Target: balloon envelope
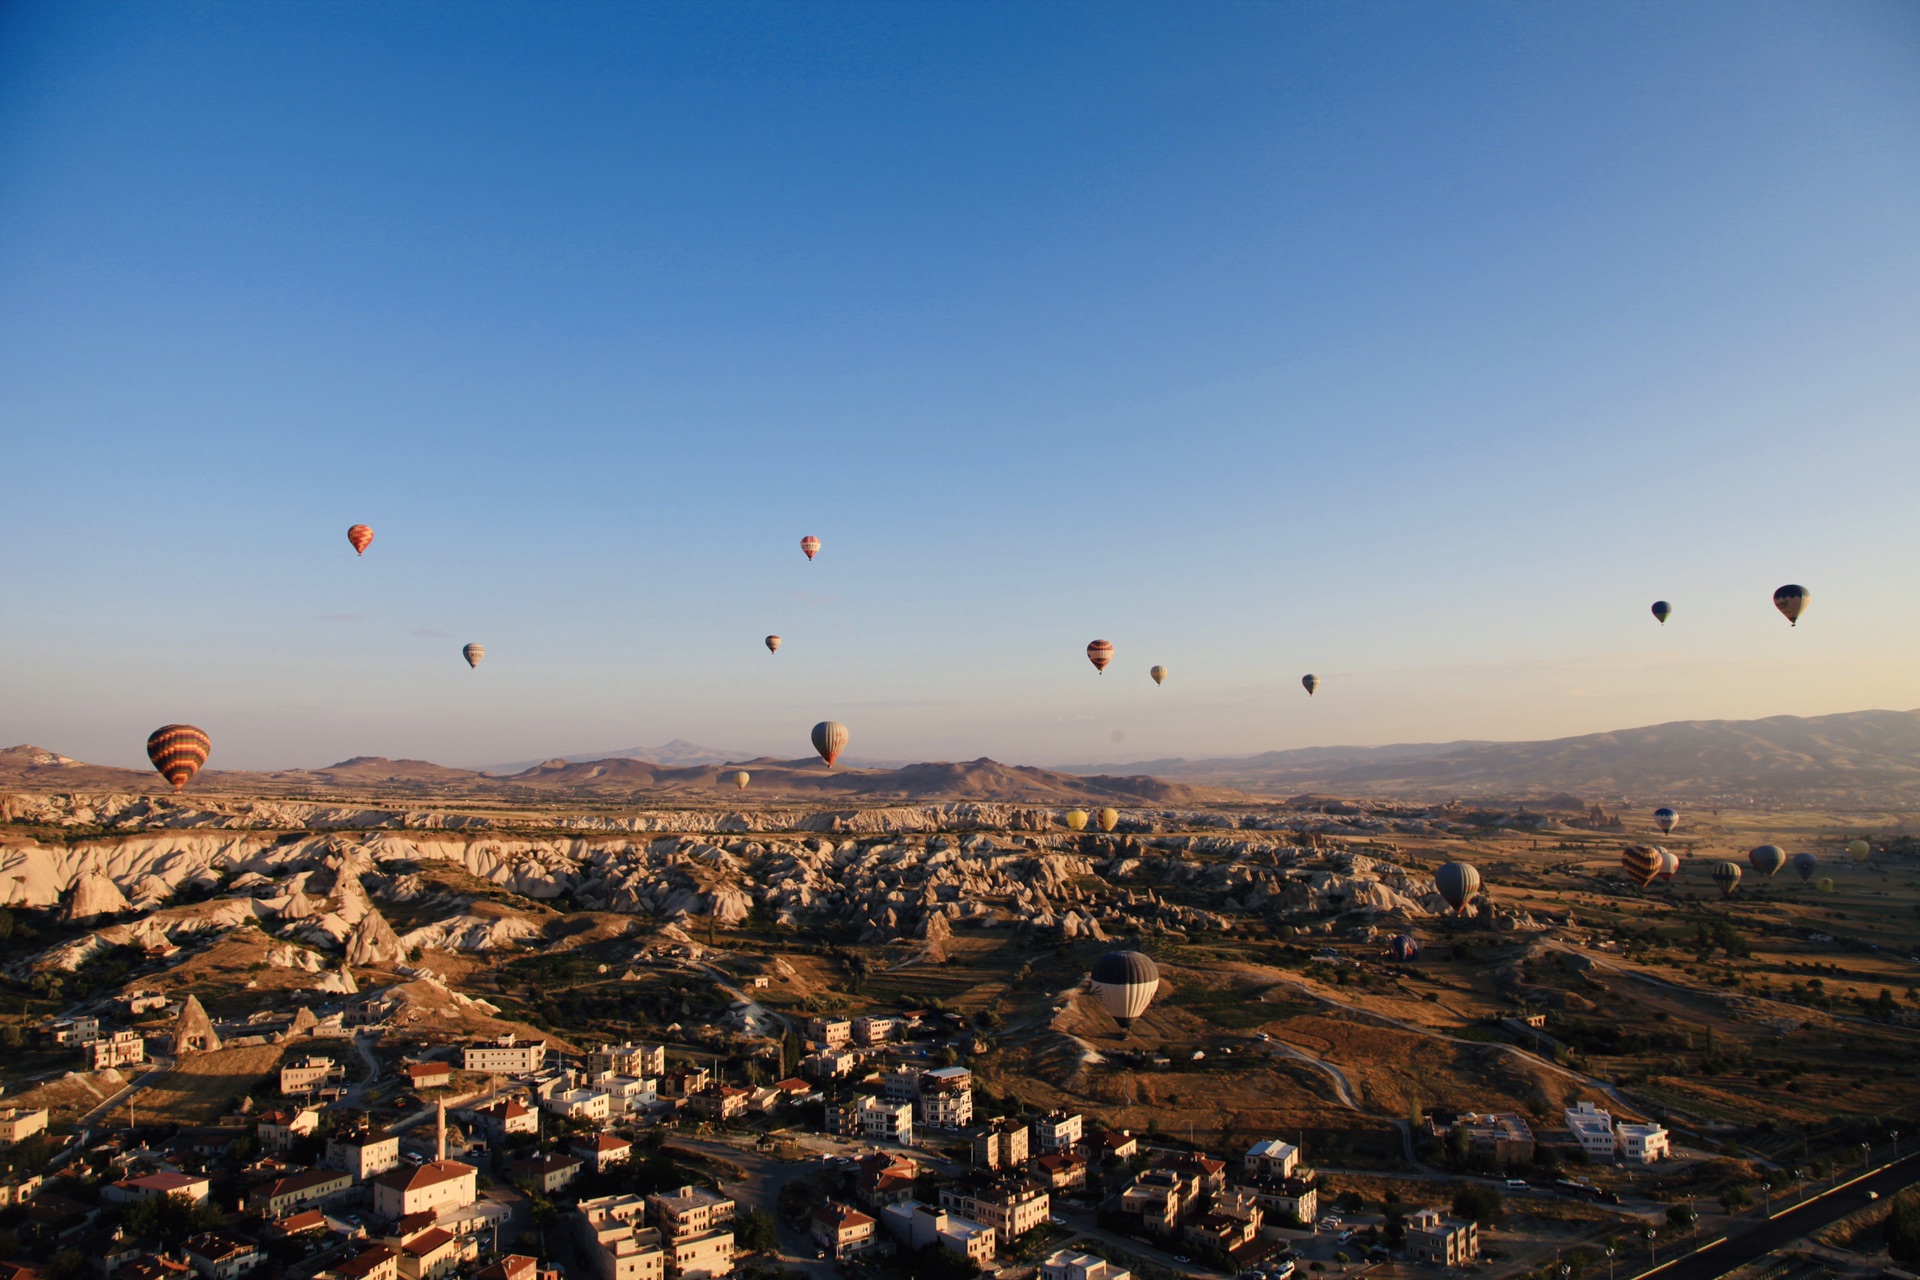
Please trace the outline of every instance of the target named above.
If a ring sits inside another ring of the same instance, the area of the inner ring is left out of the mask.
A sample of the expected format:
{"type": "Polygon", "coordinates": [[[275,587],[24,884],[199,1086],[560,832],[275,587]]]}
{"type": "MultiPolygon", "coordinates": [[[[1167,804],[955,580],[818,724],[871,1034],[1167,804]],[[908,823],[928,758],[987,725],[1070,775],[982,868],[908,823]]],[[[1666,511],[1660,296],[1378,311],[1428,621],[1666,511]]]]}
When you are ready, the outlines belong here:
{"type": "Polygon", "coordinates": [[[468,643],[463,648],[462,652],[471,667],[477,667],[485,655],[484,646],[478,643],[468,643]]]}
{"type": "Polygon", "coordinates": [[[737,789],[746,789],[750,782],[750,774],[745,771],[739,771],[734,774],[732,780],[737,789]]]}
{"type": "Polygon", "coordinates": [[[1068,828],[1074,831],[1083,831],[1088,824],[1089,816],[1085,810],[1075,809],[1070,811],[1065,815],[1064,820],[1068,828]]]}
{"type": "Polygon", "coordinates": [[[1311,674],[1304,675],[1301,682],[1306,691],[1312,696],[1320,685],[1320,681],[1317,675],[1311,674]]]}
{"type": "Polygon", "coordinates": [[[801,548],[808,559],[812,560],[820,549],[822,544],[818,536],[808,535],[801,539],[801,548]]]}
{"type": "Polygon", "coordinates": [[[1786,853],[1776,845],[1766,844],[1752,849],[1748,856],[1749,863],[1757,873],[1770,877],[1775,874],[1786,864],[1786,853]]]}
{"type": "Polygon", "coordinates": [[[1803,882],[1811,881],[1818,866],[1818,857],[1809,851],[1793,854],[1791,861],[1792,866],[1803,882]]]}
{"type": "Polygon", "coordinates": [[[1160,983],[1159,971],[1153,960],[1141,952],[1129,950],[1107,953],[1096,960],[1091,970],[1091,982],[1103,1005],[1124,1031],[1147,1009],[1160,983]]]}
{"type": "Polygon", "coordinates": [[[1658,600],[1652,606],[1652,613],[1662,625],[1671,615],[1672,610],[1670,604],[1664,600],[1658,600]]]}
{"type": "Polygon", "coordinates": [[[1463,914],[1470,900],[1480,887],[1481,879],[1477,869],[1468,862],[1450,862],[1435,870],[1436,889],[1457,914],[1463,914]]]}
{"type": "Polygon", "coordinates": [[[1810,592],[1805,587],[1795,584],[1787,584],[1777,589],[1772,597],[1777,609],[1788,619],[1791,625],[1797,626],[1797,620],[1802,614],[1810,601],[1810,592]]]}
{"type": "Polygon", "coordinates": [[[152,766],[179,792],[195,776],[210,754],[211,744],[207,734],[196,727],[184,724],[170,724],[153,731],[147,742],[147,752],[152,766]]]}
{"type": "Polygon", "coordinates": [[[1713,869],[1712,876],[1725,896],[1731,896],[1737,888],[1743,875],[1742,868],[1736,863],[1729,861],[1719,861],[1713,869]]]}
{"type": "Polygon", "coordinates": [[[1413,936],[1404,934],[1391,937],[1388,946],[1388,952],[1391,959],[1400,963],[1410,963],[1418,959],[1420,952],[1420,945],[1413,936]]]}
{"type": "Polygon", "coordinates": [[[1664,834],[1670,834],[1678,824],[1679,816],[1676,810],[1670,807],[1662,807],[1655,810],[1652,816],[1656,827],[1664,834]]]}
{"type": "Polygon", "coordinates": [[[1835,883],[1833,879],[1829,877],[1823,877],[1817,883],[1816,888],[1822,892],[1833,892],[1835,888],[1835,883]]]}
{"type": "Polygon", "coordinates": [[[1678,855],[1660,848],[1661,867],[1657,877],[1663,882],[1670,882],[1680,869],[1680,860],[1678,855]]]}
{"type": "Polygon", "coordinates": [[[1857,839],[1848,843],[1846,847],[1848,854],[1856,864],[1866,862],[1871,852],[1868,842],[1857,839]]]}
{"type": "Polygon", "coordinates": [[[830,768],[849,741],[849,732],[846,726],[838,722],[824,721],[815,725],[811,732],[812,745],[830,768]]]}
{"type": "Polygon", "coordinates": [[[1114,646],[1104,639],[1096,639],[1088,644],[1086,650],[1087,656],[1098,672],[1103,673],[1113,658],[1114,646]]]}
{"type": "Polygon", "coordinates": [[[372,541],[374,536],[373,530],[365,524],[356,524],[351,526],[347,532],[348,539],[357,554],[362,554],[372,541]]]}
{"type": "Polygon", "coordinates": [[[776,653],[781,646],[782,642],[782,638],[778,635],[768,635],[765,639],[764,643],[770,652],[776,653]]]}
{"type": "Polygon", "coordinates": [[[1168,669],[1163,665],[1156,665],[1151,667],[1149,673],[1151,677],[1157,685],[1162,685],[1168,673],[1168,669]]]}
{"type": "Polygon", "coordinates": [[[1664,866],[1665,856],[1662,850],[1648,846],[1631,846],[1622,851],[1621,864],[1627,876],[1640,886],[1644,888],[1659,876],[1664,866]]]}
{"type": "Polygon", "coordinates": [[[1110,807],[1103,807],[1096,813],[1096,820],[1098,825],[1103,832],[1111,832],[1116,828],[1120,816],[1116,810],[1110,807]]]}

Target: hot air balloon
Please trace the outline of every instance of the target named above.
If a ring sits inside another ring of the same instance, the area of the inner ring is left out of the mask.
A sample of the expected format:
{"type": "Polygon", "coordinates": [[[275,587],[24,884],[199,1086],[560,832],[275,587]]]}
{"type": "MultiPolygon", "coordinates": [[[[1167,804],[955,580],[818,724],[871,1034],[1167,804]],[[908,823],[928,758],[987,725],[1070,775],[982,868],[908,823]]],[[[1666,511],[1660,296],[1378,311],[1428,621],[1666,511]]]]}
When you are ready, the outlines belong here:
{"type": "Polygon", "coordinates": [[[147,741],[147,753],[154,769],[166,778],[176,792],[181,791],[203,766],[210,753],[211,745],[209,736],[197,727],[184,724],[169,724],[154,731],[147,741]]]}
{"type": "Polygon", "coordinates": [[[1124,1034],[1149,1005],[1160,983],[1159,971],[1153,959],[1138,951],[1128,950],[1107,953],[1095,961],[1091,973],[1091,985],[1124,1034]]]}
{"type": "Polygon", "coordinates": [[[1630,846],[1623,850],[1621,864],[1627,876],[1640,886],[1644,888],[1657,878],[1664,866],[1665,858],[1663,851],[1657,848],[1648,846],[1630,846]]]}
{"type": "Polygon", "coordinates": [[[1652,614],[1663,625],[1672,612],[1671,606],[1666,600],[1657,600],[1652,606],[1652,614]]]}
{"type": "Polygon", "coordinates": [[[1855,839],[1847,844],[1846,849],[1849,855],[1856,864],[1863,864],[1867,861],[1871,851],[1869,844],[1865,840],[1855,839]]]}
{"type": "Polygon", "coordinates": [[[1400,963],[1411,963],[1417,960],[1420,954],[1420,944],[1413,936],[1404,934],[1392,937],[1388,944],[1388,953],[1391,960],[1400,963]]]}
{"type": "Polygon", "coordinates": [[[1065,823],[1069,829],[1077,832],[1085,829],[1090,818],[1086,811],[1079,809],[1069,811],[1064,817],[1065,823]]]}
{"type": "Polygon", "coordinates": [[[363,554],[374,538],[374,533],[370,526],[363,524],[353,524],[347,532],[348,539],[357,554],[363,554]]]}
{"type": "Polygon", "coordinates": [[[1830,893],[1834,891],[1835,887],[1835,883],[1833,879],[1829,877],[1823,877],[1817,883],[1816,888],[1820,891],[1826,893],[1830,893]]]}
{"type": "Polygon", "coordinates": [[[743,790],[747,788],[750,782],[750,774],[745,771],[738,771],[733,776],[733,782],[737,789],[743,790]]]}
{"type": "Polygon", "coordinates": [[[1448,862],[1435,871],[1435,882],[1439,893],[1456,914],[1464,914],[1468,903],[1480,887],[1481,879],[1477,869],[1468,862],[1448,862]]]}
{"type": "Polygon", "coordinates": [[[1112,832],[1117,826],[1120,816],[1116,810],[1110,807],[1103,807],[1095,814],[1098,825],[1103,832],[1112,832]]]}
{"type": "Polygon", "coordinates": [[[1115,646],[1103,639],[1096,639],[1088,644],[1086,650],[1087,656],[1098,672],[1102,673],[1112,660],[1115,646]]]}
{"type": "Polygon", "coordinates": [[[1720,861],[1715,864],[1712,873],[1713,880],[1719,885],[1724,896],[1732,896],[1738,886],[1743,874],[1742,868],[1736,863],[1729,861],[1720,861]]]}
{"type": "Polygon", "coordinates": [[[464,646],[462,651],[463,655],[470,666],[476,668],[485,655],[484,646],[478,643],[469,643],[464,646]]]}
{"type": "Polygon", "coordinates": [[[810,534],[801,539],[801,548],[810,562],[821,548],[821,540],[817,537],[810,534]]]}
{"type": "Polygon", "coordinates": [[[1749,863],[1754,870],[1762,875],[1770,877],[1777,873],[1785,864],[1786,858],[1785,852],[1776,845],[1766,844],[1752,849],[1748,856],[1749,863]]]}
{"type": "Polygon", "coordinates": [[[1810,592],[1805,587],[1795,584],[1787,584],[1777,589],[1773,595],[1773,601],[1776,607],[1789,621],[1790,625],[1797,626],[1797,619],[1804,611],[1810,600],[1810,592]]]}
{"type": "Polygon", "coordinates": [[[1163,665],[1156,665],[1150,668],[1150,676],[1157,685],[1162,685],[1168,673],[1168,669],[1163,665]]]}
{"type": "Polygon", "coordinates": [[[1808,852],[1803,852],[1792,855],[1791,862],[1794,869],[1804,883],[1811,881],[1818,866],[1818,859],[1815,854],[1808,852]]]}
{"type": "Polygon", "coordinates": [[[824,721],[815,725],[811,732],[812,745],[829,767],[833,765],[849,741],[849,732],[846,726],[838,722],[824,721]]]}
{"type": "Polygon", "coordinates": [[[1680,868],[1680,858],[1672,852],[1660,848],[1661,866],[1657,877],[1664,883],[1670,883],[1680,868]]]}
{"type": "Polygon", "coordinates": [[[782,643],[782,638],[778,635],[767,635],[764,642],[770,653],[777,653],[782,643]]]}
{"type": "Polygon", "coordinates": [[[1670,834],[1678,824],[1679,816],[1675,809],[1664,806],[1655,810],[1652,816],[1655,825],[1664,834],[1670,834]]]}
{"type": "Polygon", "coordinates": [[[1304,675],[1301,682],[1306,691],[1312,696],[1320,685],[1320,681],[1317,675],[1311,674],[1304,675]]]}

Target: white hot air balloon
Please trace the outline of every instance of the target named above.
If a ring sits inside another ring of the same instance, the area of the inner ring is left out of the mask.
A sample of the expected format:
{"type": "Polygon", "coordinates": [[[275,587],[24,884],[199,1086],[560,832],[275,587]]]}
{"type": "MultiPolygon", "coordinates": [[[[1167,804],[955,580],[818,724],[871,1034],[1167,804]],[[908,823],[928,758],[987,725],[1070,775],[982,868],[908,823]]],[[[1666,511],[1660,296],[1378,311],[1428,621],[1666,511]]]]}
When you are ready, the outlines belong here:
{"type": "Polygon", "coordinates": [[[1091,973],[1092,987],[1124,1033],[1149,1005],[1160,984],[1159,971],[1154,961],[1142,952],[1128,950],[1107,953],[1095,961],[1091,973]]]}

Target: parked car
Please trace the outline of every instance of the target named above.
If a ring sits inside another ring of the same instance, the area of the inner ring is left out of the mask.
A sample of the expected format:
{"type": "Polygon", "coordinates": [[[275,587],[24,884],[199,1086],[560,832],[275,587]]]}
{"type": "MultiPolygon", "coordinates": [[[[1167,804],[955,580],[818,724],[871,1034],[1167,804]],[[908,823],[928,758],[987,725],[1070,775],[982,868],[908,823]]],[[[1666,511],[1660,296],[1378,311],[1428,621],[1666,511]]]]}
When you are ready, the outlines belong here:
{"type": "Polygon", "coordinates": [[[1510,1190],[1524,1190],[1529,1189],[1529,1185],[1524,1179],[1510,1178],[1505,1181],[1505,1186],[1510,1190]]]}

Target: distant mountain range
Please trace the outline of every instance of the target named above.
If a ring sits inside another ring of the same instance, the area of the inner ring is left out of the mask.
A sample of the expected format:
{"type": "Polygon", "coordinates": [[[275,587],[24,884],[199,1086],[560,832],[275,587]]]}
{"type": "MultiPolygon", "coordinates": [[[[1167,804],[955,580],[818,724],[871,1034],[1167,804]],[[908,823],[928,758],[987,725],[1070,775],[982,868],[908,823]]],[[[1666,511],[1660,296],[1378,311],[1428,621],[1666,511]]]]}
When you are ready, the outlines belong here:
{"type": "MultiPolygon", "coordinates": [[[[570,761],[585,761],[615,759],[639,760],[674,767],[722,764],[746,758],[748,753],[736,750],[715,749],[683,739],[675,739],[659,747],[633,747],[604,751],[567,753],[559,757],[570,761]]],[[[481,767],[480,772],[495,774],[516,774],[546,762],[547,757],[481,767]]]]}
{"type": "Polygon", "coordinates": [[[1272,796],[1316,792],[1413,798],[1510,797],[1561,791],[1594,798],[1662,797],[1774,803],[1792,802],[1891,805],[1920,803],[1920,711],[1873,710],[1817,717],[1782,716],[1750,721],[1686,721],[1536,742],[1471,741],[1348,748],[1308,748],[1232,758],[1151,760],[1120,765],[1060,766],[1062,772],[1144,773],[1163,778],[1272,796]]]}

